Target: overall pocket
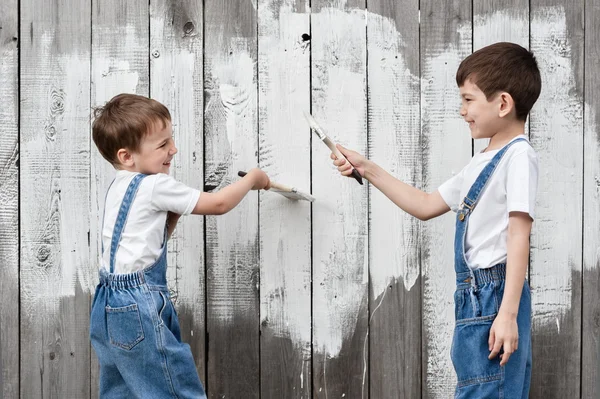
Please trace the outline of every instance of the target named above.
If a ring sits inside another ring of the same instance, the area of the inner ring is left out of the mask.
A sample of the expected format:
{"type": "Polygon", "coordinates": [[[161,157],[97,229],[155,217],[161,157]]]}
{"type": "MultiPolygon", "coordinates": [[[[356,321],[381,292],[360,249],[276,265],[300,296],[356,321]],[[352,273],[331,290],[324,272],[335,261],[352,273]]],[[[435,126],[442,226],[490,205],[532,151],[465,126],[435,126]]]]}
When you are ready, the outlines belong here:
{"type": "Polygon", "coordinates": [[[106,306],[107,326],[109,339],[112,345],[129,351],[145,338],[137,303],[131,305],[120,307],[114,307],[106,306]]]}

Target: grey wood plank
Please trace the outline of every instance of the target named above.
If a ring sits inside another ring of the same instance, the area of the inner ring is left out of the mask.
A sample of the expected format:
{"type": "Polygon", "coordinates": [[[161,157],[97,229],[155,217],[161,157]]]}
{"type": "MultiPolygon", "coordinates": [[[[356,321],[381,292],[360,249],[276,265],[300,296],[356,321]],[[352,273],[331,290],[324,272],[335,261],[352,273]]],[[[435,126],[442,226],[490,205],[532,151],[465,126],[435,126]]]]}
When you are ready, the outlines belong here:
{"type": "Polygon", "coordinates": [[[0,318],[2,322],[0,327],[0,395],[4,398],[16,398],[19,394],[19,346],[14,344],[19,340],[19,223],[18,217],[19,195],[19,157],[18,134],[19,123],[18,86],[19,82],[18,71],[18,42],[19,38],[18,25],[18,2],[14,0],[0,2],[0,96],[3,100],[3,105],[0,109],[0,201],[2,205],[0,209],[0,272],[0,318]]]}
{"type": "MultiPolygon", "coordinates": [[[[451,2],[421,1],[421,124],[424,153],[422,182],[424,191],[433,192],[444,182],[462,169],[471,159],[471,137],[467,125],[459,114],[460,100],[455,78],[456,72],[461,61],[472,52],[471,1],[460,0],[451,2]]],[[[445,215],[422,224],[421,249],[421,259],[423,303],[423,360],[423,398],[447,398],[453,396],[456,382],[456,377],[450,358],[450,353],[454,324],[454,313],[453,294],[455,290],[454,280],[453,245],[455,214],[451,212],[445,215]]]]}
{"type": "MultiPolygon", "coordinates": [[[[101,106],[118,94],[125,92],[149,96],[149,15],[148,2],[105,1],[101,0],[94,3],[92,10],[92,57],[91,74],[92,86],[91,103],[92,107],[101,106]]],[[[98,281],[98,272],[101,246],[100,233],[106,191],[115,175],[116,171],[100,154],[90,137],[91,153],[90,235],[90,254],[92,265],[92,288],[98,281]]],[[[99,377],[99,367],[95,353],[92,349],[91,372],[91,394],[93,398],[98,397],[99,377]]]]}
{"type": "MultiPolygon", "coordinates": [[[[259,331],[259,247],[258,224],[258,194],[252,191],[235,209],[224,215],[206,217],[207,307],[208,352],[207,387],[210,398],[233,397],[253,398],[260,396],[259,331]]],[[[254,2],[233,0],[228,2],[213,1],[205,3],[205,78],[204,82],[205,96],[205,184],[208,189],[215,187],[219,189],[238,178],[236,172],[257,166],[258,135],[257,126],[257,13],[254,2]]]]}
{"type": "Polygon", "coordinates": [[[598,249],[600,245],[600,186],[600,101],[597,96],[600,91],[600,3],[587,0],[585,4],[585,67],[584,118],[583,215],[583,275],[582,308],[582,354],[581,371],[582,375],[581,398],[600,398],[600,253],[598,249]]]}
{"type": "MultiPolygon", "coordinates": [[[[421,314],[421,287],[419,253],[420,223],[417,219],[404,212],[373,186],[369,186],[369,264],[370,278],[369,369],[371,398],[415,398],[421,396],[421,318],[415,316],[421,314]]],[[[422,151],[420,130],[419,9],[419,2],[412,0],[378,0],[368,2],[367,44],[368,54],[368,128],[369,158],[407,184],[421,187],[422,151]]]]}
{"type": "MultiPolygon", "coordinates": [[[[261,398],[310,398],[312,389],[311,345],[311,207],[308,201],[291,201],[274,193],[260,192],[260,281],[261,331],[260,339],[261,357],[261,398]]],[[[258,21],[259,151],[260,165],[272,179],[310,192],[310,152],[311,134],[301,111],[310,111],[310,49],[309,0],[259,0],[258,5],[258,21]]]]}
{"type": "MultiPolygon", "coordinates": [[[[150,4],[150,67],[151,97],[166,105],[171,113],[174,138],[178,151],[173,161],[172,176],[191,187],[203,190],[204,158],[203,111],[203,8],[201,0],[188,0],[175,3],[163,0],[153,0],[150,4]]],[[[201,380],[206,382],[205,371],[205,272],[204,249],[204,217],[191,215],[180,219],[176,229],[169,242],[169,269],[175,271],[174,278],[170,283],[179,318],[183,341],[190,345],[201,380]]]]}
{"type": "Polygon", "coordinates": [[[537,153],[539,166],[539,181],[536,214],[531,241],[530,281],[532,286],[533,330],[533,364],[531,398],[557,398],[576,397],[580,396],[582,267],[583,125],[583,1],[571,1],[567,7],[564,2],[555,0],[536,0],[531,2],[531,49],[535,55],[542,74],[542,92],[530,116],[530,135],[532,144],[537,153]]]}
{"type": "Polygon", "coordinates": [[[22,1],[20,5],[21,47],[20,70],[21,97],[20,106],[20,217],[20,283],[20,396],[26,398],[85,398],[90,396],[89,281],[90,268],[88,239],[89,223],[89,177],[90,41],[90,21],[91,5],[90,1],[70,0],[65,1],[46,0],[42,1],[22,1]]]}
{"type": "MultiPolygon", "coordinates": [[[[312,157],[312,180],[313,194],[320,200],[313,205],[313,395],[320,398],[333,397],[367,397],[369,392],[368,369],[369,355],[365,343],[368,338],[368,234],[367,226],[368,200],[367,185],[360,186],[355,180],[340,176],[329,158],[330,150],[313,136],[312,157]]],[[[311,71],[312,113],[334,140],[365,155],[367,149],[366,110],[366,55],[365,0],[341,1],[319,0],[311,2],[311,71]]]]}

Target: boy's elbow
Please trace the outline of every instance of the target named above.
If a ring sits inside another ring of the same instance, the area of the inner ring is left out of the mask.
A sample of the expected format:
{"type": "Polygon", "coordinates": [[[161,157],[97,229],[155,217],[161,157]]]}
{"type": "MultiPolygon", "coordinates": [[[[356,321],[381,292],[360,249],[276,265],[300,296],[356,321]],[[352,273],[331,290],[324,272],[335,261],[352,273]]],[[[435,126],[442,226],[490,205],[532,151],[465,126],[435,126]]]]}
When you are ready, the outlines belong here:
{"type": "Polygon", "coordinates": [[[228,212],[229,212],[230,209],[226,200],[224,199],[220,199],[215,203],[214,210],[214,214],[217,215],[222,215],[228,212]]]}

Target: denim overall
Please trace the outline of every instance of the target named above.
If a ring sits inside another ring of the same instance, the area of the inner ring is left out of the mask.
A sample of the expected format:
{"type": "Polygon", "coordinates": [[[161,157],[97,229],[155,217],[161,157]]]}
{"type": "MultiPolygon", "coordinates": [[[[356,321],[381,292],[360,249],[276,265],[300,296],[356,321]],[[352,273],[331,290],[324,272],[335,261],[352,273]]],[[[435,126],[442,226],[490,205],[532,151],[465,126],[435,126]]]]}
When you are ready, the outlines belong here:
{"type": "Polygon", "coordinates": [[[132,179],[124,196],[113,232],[110,251],[110,273],[100,268],[100,282],[96,289],[91,312],[90,329],[91,341],[100,362],[100,398],[206,398],[189,346],[181,341],[179,324],[175,310],[170,300],[166,281],[167,259],[167,229],[165,229],[162,253],[154,264],[140,271],[128,274],[114,274],[115,257],[131,206],[141,182],[147,175],[139,174],[132,179]]]}
{"type": "Polygon", "coordinates": [[[466,262],[464,245],[469,218],[481,194],[501,159],[511,145],[525,139],[517,139],[504,146],[484,168],[465,197],[457,213],[454,249],[455,253],[456,291],[454,295],[456,323],[451,350],[451,356],[458,380],[454,398],[505,398],[510,399],[527,398],[530,386],[532,354],[531,347],[531,299],[529,285],[525,280],[520,301],[517,320],[519,338],[517,350],[511,355],[507,364],[501,367],[499,356],[489,361],[488,339],[491,326],[499,310],[505,287],[506,264],[498,264],[488,269],[470,270],[466,262]]]}

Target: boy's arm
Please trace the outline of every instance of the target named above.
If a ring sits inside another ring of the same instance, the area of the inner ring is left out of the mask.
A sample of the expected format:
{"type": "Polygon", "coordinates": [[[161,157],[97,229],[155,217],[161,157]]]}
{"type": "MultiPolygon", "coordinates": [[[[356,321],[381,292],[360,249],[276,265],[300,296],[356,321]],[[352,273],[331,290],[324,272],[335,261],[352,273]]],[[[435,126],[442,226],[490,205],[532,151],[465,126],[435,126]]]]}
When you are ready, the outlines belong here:
{"type": "Polygon", "coordinates": [[[191,214],[214,215],[221,215],[227,213],[240,203],[243,198],[250,190],[270,189],[270,182],[268,176],[260,169],[254,168],[248,172],[246,176],[239,180],[227,186],[215,193],[202,193],[199,198],[191,214]]]}
{"type": "Polygon", "coordinates": [[[518,330],[516,321],[524,282],[528,266],[529,250],[530,243],[529,239],[532,225],[532,218],[526,212],[510,212],[507,241],[507,260],[505,288],[500,308],[490,335],[489,343],[491,350],[490,359],[496,356],[499,352],[501,347],[504,347],[504,354],[500,365],[505,365],[510,356],[518,347],[518,330]]]}
{"type": "MultiPolygon", "coordinates": [[[[407,184],[392,176],[386,171],[378,165],[355,152],[338,145],[340,151],[357,170],[357,171],[399,207],[406,212],[421,220],[427,220],[441,215],[449,211],[450,209],[438,191],[431,193],[427,193],[407,184]]],[[[349,176],[351,172],[351,165],[343,159],[338,160],[334,154],[330,154],[335,164],[342,175],[349,176]]]]}

